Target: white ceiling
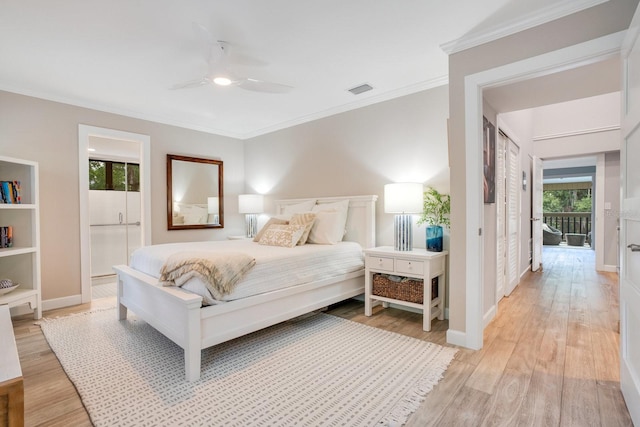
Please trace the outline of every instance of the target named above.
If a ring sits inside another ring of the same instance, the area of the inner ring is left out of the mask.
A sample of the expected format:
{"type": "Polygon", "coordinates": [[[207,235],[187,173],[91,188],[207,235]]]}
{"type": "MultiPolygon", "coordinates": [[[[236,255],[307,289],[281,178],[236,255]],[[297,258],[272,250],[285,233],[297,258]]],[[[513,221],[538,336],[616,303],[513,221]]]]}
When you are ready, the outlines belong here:
{"type": "Polygon", "coordinates": [[[0,15],[0,89],[140,118],[244,139],[322,117],[426,89],[447,83],[448,61],[446,51],[456,51],[539,24],[600,3],[605,0],[407,0],[400,2],[389,0],[331,0],[315,1],[277,0],[181,0],[116,0],[108,1],[86,0],[3,0],[0,15]],[[201,24],[217,39],[230,43],[232,52],[254,59],[247,64],[237,64],[235,71],[243,76],[294,86],[287,94],[255,93],[236,87],[203,87],[179,90],[169,89],[175,84],[202,77],[207,71],[202,44],[191,27],[194,22],[201,24]],[[346,90],[364,83],[370,84],[374,90],[355,96],[346,90]]]}

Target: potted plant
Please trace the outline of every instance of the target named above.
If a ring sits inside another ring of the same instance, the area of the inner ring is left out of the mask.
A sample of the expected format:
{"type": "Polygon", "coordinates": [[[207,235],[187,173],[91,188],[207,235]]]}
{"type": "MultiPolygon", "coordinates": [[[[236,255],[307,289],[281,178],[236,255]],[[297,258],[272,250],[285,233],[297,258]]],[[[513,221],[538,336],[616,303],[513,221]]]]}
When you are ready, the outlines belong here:
{"type": "Polygon", "coordinates": [[[420,225],[424,223],[428,224],[426,230],[426,247],[428,251],[441,252],[443,249],[443,226],[450,227],[450,195],[446,194],[442,194],[432,187],[428,187],[423,196],[423,210],[416,224],[420,225]]]}

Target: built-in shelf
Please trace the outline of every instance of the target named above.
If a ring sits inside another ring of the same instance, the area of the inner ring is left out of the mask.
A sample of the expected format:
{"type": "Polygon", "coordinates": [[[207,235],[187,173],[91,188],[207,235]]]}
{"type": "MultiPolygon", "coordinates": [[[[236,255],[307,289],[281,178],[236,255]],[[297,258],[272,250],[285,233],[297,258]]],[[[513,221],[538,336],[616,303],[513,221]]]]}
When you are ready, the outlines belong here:
{"type": "Polygon", "coordinates": [[[20,196],[23,203],[9,204],[0,203],[0,227],[12,226],[13,246],[6,248],[0,248],[0,279],[10,279],[20,286],[7,294],[0,295],[0,305],[6,305],[10,308],[19,306],[28,305],[33,310],[35,319],[41,318],[41,281],[40,256],[38,190],[39,177],[38,166],[36,162],[0,156],[0,181],[20,181],[20,196]]]}

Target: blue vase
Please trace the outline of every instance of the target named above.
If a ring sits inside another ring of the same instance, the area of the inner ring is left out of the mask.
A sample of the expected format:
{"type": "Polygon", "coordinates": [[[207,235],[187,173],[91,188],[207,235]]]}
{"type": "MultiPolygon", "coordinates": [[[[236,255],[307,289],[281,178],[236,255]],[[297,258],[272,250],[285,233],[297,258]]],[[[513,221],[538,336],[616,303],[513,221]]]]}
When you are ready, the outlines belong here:
{"type": "Polygon", "coordinates": [[[443,227],[438,225],[430,225],[426,227],[426,247],[428,251],[439,252],[443,251],[443,227]]]}

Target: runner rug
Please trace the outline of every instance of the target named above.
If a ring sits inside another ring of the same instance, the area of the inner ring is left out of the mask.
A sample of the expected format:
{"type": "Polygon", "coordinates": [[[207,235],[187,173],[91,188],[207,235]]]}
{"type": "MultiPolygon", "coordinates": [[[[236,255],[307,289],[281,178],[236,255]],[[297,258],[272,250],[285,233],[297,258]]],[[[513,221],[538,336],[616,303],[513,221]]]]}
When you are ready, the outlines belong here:
{"type": "Polygon", "coordinates": [[[132,313],[126,321],[117,321],[115,308],[42,321],[41,326],[45,336],[80,395],[95,426],[348,426],[402,425],[443,376],[456,351],[452,349],[324,314],[301,317],[204,350],[202,356],[202,371],[200,380],[190,383],[185,381],[183,350],[132,313]]]}

